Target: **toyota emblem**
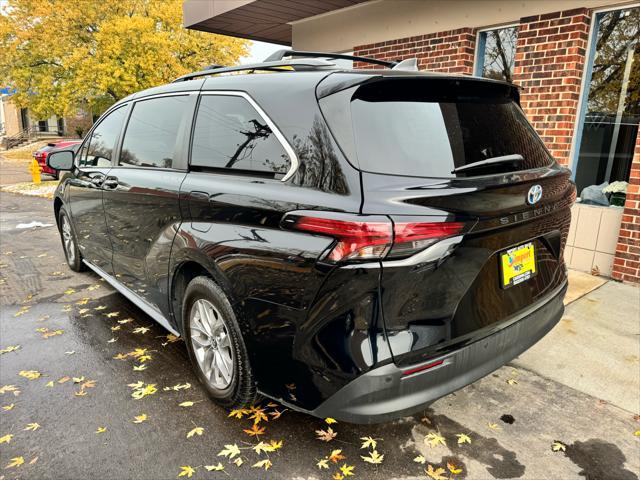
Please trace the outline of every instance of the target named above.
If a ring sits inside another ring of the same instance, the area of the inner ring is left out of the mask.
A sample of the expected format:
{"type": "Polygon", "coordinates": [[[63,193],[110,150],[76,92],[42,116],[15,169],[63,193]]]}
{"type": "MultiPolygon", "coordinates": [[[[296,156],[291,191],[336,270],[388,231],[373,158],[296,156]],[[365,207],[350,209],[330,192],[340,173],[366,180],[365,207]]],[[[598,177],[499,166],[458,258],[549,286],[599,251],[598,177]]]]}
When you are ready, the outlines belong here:
{"type": "Polygon", "coordinates": [[[529,189],[527,196],[527,202],[531,205],[535,204],[535,203],[539,202],[542,196],[542,187],[538,184],[536,184],[529,189]]]}

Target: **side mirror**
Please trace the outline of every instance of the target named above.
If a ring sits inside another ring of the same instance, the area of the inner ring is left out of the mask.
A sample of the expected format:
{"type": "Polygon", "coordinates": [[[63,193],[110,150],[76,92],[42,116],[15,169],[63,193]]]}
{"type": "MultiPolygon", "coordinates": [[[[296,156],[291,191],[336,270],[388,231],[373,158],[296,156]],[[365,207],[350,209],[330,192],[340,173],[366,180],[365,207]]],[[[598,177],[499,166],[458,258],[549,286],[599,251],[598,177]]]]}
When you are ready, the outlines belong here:
{"type": "Polygon", "coordinates": [[[73,166],[74,155],[73,151],[69,150],[59,150],[61,151],[50,152],[47,156],[46,162],[49,167],[55,170],[61,171],[65,171],[72,170],[73,166]]]}

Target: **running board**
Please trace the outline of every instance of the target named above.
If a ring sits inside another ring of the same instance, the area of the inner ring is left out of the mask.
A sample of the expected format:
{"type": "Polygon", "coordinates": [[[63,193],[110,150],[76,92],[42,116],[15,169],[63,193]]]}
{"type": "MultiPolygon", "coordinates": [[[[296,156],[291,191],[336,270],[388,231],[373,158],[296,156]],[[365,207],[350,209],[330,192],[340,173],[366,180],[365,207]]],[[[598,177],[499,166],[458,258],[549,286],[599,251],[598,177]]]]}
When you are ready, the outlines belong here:
{"type": "Polygon", "coordinates": [[[104,279],[124,296],[158,323],[173,334],[179,337],[180,335],[171,325],[162,313],[141,298],[131,290],[105,271],[83,259],[83,263],[104,279]]]}

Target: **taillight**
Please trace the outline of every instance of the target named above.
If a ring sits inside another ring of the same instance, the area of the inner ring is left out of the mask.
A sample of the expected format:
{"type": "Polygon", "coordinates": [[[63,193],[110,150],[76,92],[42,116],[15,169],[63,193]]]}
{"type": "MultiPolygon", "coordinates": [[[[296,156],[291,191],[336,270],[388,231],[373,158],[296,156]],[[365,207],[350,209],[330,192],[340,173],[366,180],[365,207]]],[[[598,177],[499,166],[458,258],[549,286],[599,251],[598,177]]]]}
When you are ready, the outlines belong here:
{"type": "Polygon", "coordinates": [[[327,218],[302,216],[296,219],[292,226],[296,229],[332,237],[338,240],[326,257],[327,259],[335,262],[339,261],[357,259],[363,260],[381,258],[387,253],[392,243],[393,230],[391,221],[363,221],[355,220],[351,221],[327,218]]]}
{"type": "Polygon", "coordinates": [[[378,215],[366,215],[362,216],[329,212],[292,212],[283,218],[283,224],[291,228],[334,238],[336,242],[324,259],[334,262],[380,259],[387,257],[392,258],[407,257],[445,238],[461,233],[465,228],[465,223],[440,221],[436,222],[392,222],[389,217],[378,215]]]}

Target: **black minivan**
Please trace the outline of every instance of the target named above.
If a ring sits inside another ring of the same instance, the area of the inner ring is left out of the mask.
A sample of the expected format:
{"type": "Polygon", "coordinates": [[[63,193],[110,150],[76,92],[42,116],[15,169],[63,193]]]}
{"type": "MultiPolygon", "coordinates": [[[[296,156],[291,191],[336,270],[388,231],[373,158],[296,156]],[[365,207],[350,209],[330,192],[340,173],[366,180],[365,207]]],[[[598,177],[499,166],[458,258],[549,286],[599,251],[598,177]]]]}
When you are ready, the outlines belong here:
{"type": "Polygon", "coordinates": [[[504,365],[542,338],[561,319],[567,276],[563,255],[575,193],[569,170],[558,165],[522,113],[517,86],[482,78],[419,72],[394,63],[357,57],[351,59],[379,65],[377,69],[344,69],[333,60],[347,56],[287,51],[256,65],[211,68],[181,77],[173,83],[134,94],[111,106],[87,135],[78,152],[56,152],[47,159],[52,168],[66,171],[55,194],[54,207],[68,264],[76,272],[88,266],[168,330],[183,337],[198,378],[215,402],[232,409],[251,404],[259,393],[312,415],[359,423],[375,423],[410,414],[504,365]]]}

